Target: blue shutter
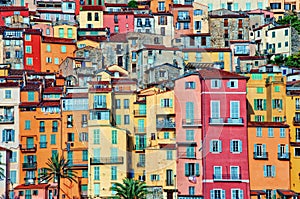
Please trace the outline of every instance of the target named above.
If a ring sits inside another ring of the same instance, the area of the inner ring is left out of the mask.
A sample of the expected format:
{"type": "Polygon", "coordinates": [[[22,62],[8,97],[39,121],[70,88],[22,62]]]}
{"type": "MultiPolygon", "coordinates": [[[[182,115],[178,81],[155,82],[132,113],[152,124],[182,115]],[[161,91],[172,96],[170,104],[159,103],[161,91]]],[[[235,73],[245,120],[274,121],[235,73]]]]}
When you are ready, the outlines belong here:
{"type": "Polygon", "coordinates": [[[275,102],[273,98],[272,103],[272,107],[274,110],[275,106],[275,102]]]}
{"type": "Polygon", "coordinates": [[[282,104],[283,106],[282,99],[280,99],[280,100],[280,107],[278,108],[282,109],[282,104]]]}
{"type": "Polygon", "coordinates": [[[239,140],[238,142],[239,144],[239,152],[242,152],[242,141],[239,140]]]}
{"type": "Polygon", "coordinates": [[[257,110],[257,99],[254,99],[254,110],[257,110]]]}
{"type": "Polygon", "coordinates": [[[278,153],[280,153],[280,144],[278,144],[278,153]]]}
{"type": "Polygon", "coordinates": [[[36,155],[33,155],[33,162],[37,162],[36,157],[36,155]]]}
{"type": "Polygon", "coordinates": [[[276,175],[276,168],[277,167],[273,166],[271,168],[272,177],[275,177],[276,175]]]}
{"type": "Polygon", "coordinates": [[[239,193],[239,198],[241,199],[245,198],[243,196],[243,190],[240,190],[239,193]]]}
{"type": "Polygon", "coordinates": [[[185,176],[189,176],[189,167],[188,163],[185,163],[185,176]]]}
{"type": "Polygon", "coordinates": [[[210,198],[213,199],[214,199],[214,190],[210,190],[210,198]]]}
{"type": "Polygon", "coordinates": [[[169,99],[169,106],[172,107],[173,107],[173,100],[171,99],[169,99]]]}
{"type": "Polygon", "coordinates": [[[195,167],[196,172],[196,176],[200,176],[200,172],[199,163],[196,163],[195,165],[196,169],[195,167]]]}
{"type": "Polygon", "coordinates": [[[161,99],[160,106],[163,107],[164,107],[164,101],[165,100],[161,99]]]}
{"type": "Polygon", "coordinates": [[[27,163],[27,159],[28,161],[26,154],[24,157],[24,163],[27,163]]]}
{"type": "Polygon", "coordinates": [[[263,144],[262,147],[264,154],[266,151],[266,144],[263,144]]]}
{"type": "Polygon", "coordinates": [[[289,151],[289,145],[287,143],[285,146],[285,151],[288,155],[289,151]]]}
{"type": "Polygon", "coordinates": [[[218,143],[219,145],[219,152],[222,152],[222,141],[220,139],[218,143]]]}
{"type": "Polygon", "coordinates": [[[213,152],[213,140],[211,140],[210,143],[210,152],[213,152]]]}
{"type": "Polygon", "coordinates": [[[267,175],[267,167],[268,166],[264,165],[264,177],[268,176],[267,175]]]}
{"type": "Polygon", "coordinates": [[[230,140],[230,152],[233,152],[233,142],[234,141],[230,140]]]}
{"type": "Polygon", "coordinates": [[[256,154],[257,145],[258,144],[254,144],[254,151],[256,154]]]}
{"type": "Polygon", "coordinates": [[[6,140],[6,131],[4,130],[2,130],[2,142],[5,142],[6,140]]]}
{"type": "Polygon", "coordinates": [[[226,199],[225,194],[225,190],[220,191],[223,192],[221,194],[221,198],[224,199],[226,199]]]}

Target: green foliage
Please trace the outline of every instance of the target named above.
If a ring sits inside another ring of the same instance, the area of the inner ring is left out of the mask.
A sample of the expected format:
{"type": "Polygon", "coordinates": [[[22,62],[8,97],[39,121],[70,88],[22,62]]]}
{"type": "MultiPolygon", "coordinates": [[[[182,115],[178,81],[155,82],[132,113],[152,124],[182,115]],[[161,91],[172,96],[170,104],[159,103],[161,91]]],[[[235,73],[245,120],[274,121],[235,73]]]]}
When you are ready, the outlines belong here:
{"type": "Polygon", "coordinates": [[[298,31],[299,34],[300,32],[300,21],[296,14],[290,13],[292,14],[289,14],[285,16],[281,19],[276,22],[282,25],[290,24],[290,25],[298,31]]]}
{"type": "Polygon", "coordinates": [[[54,157],[49,158],[46,163],[47,167],[45,169],[44,167],[44,172],[39,176],[41,181],[49,181],[53,179],[56,179],[58,183],[58,196],[57,198],[59,199],[60,187],[60,182],[61,178],[63,178],[67,179],[71,182],[73,182],[77,183],[76,179],[77,175],[75,171],[71,169],[71,164],[69,160],[66,160],[62,155],[59,159],[59,155],[55,153],[54,157]]]}
{"type": "Polygon", "coordinates": [[[287,57],[285,63],[285,65],[292,67],[295,67],[300,68],[300,52],[296,53],[298,54],[294,54],[292,55],[287,57]]]}
{"type": "Polygon", "coordinates": [[[124,180],[123,178],[123,183],[115,183],[113,187],[111,187],[111,190],[116,192],[116,194],[119,198],[126,199],[145,199],[146,197],[147,192],[146,185],[145,183],[131,178],[125,178],[124,180]]]}
{"type": "Polygon", "coordinates": [[[138,8],[138,5],[136,1],[134,0],[130,0],[129,4],[128,2],[128,7],[133,8],[138,8]]]}

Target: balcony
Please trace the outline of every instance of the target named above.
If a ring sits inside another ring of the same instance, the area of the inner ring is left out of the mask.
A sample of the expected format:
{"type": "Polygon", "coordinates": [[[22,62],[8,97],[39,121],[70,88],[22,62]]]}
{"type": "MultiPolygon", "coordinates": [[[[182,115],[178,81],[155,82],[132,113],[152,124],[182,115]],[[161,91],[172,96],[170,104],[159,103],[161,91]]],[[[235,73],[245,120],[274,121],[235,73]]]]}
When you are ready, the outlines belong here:
{"type": "Polygon", "coordinates": [[[90,160],[90,164],[93,165],[97,165],[112,164],[123,164],[124,162],[124,158],[122,156],[119,156],[115,157],[108,157],[92,158],[90,160]]]}
{"type": "Polygon", "coordinates": [[[202,126],[201,120],[199,119],[183,119],[182,122],[182,126],[185,127],[197,127],[202,126]]]}
{"type": "Polygon", "coordinates": [[[222,174],[216,175],[214,173],[213,178],[213,180],[216,181],[241,181],[241,174],[226,174],[220,175],[222,174]]]}
{"type": "Polygon", "coordinates": [[[178,22],[190,22],[191,20],[190,16],[178,16],[177,19],[178,22]]]}
{"type": "Polygon", "coordinates": [[[166,8],[164,7],[158,7],[157,10],[158,14],[160,12],[166,12],[166,8]]]}
{"type": "Polygon", "coordinates": [[[177,155],[178,158],[191,159],[195,159],[196,157],[196,152],[187,152],[189,153],[185,152],[178,152],[177,155]]]}
{"type": "Polygon", "coordinates": [[[137,167],[145,167],[145,162],[138,162],[137,165],[137,167]]]}
{"type": "Polygon", "coordinates": [[[138,145],[136,145],[134,146],[134,150],[145,150],[146,146],[142,144],[138,145]]]}
{"type": "Polygon", "coordinates": [[[278,160],[289,160],[290,158],[290,153],[278,153],[278,160]]]}
{"type": "Polygon", "coordinates": [[[293,125],[296,126],[300,126],[300,117],[296,116],[298,117],[294,117],[293,120],[293,125]]]}
{"type": "Polygon", "coordinates": [[[14,123],[14,117],[12,116],[0,115],[0,124],[9,124],[14,123]]]}
{"type": "Polygon", "coordinates": [[[26,177],[25,179],[24,177],[25,185],[28,185],[35,184],[36,177],[35,179],[35,177],[33,178],[26,177]]]}
{"type": "Polygon", "coordinates": [[[253,155],[254,159],[268,159],[268,152],[254,152],[254,157],[253,155]]]}
{"type": "Polygon", "coordinates": [[[134,127],[134,131],[135,133],[144,134],[146,133],[146,128],[144,127],[134,127]]]}
{"type": "Polygon", "coordinates": [[[72,159],[72,161],[70,163],[71,167],[75,168],[73,167],[80,168],[78,167],[83,168],[87,168],[88,166],[88,160],[76,159],[72,159]]]}
{"type": "Polygon", "coordinates": [[[18,145],[20,146],[20,150],[24,153],[35,153],[37,148],[37,146],[35,145],[18,145]]]}
{"type": "Polygon", "coordinates": [[[166,182],[166,186],[174,186],[174,180],[172,179],[167,179],[166,182]]]}
{"type": "Polygon", "coordinates": [[[37,168],[37,163],[35,162],[31,163],[22,163],[22,169],[25,170],[36,170],[37,168]]]}
{"type": "Polygon", "coordinates": [[[174,122],[171,120],[158,120],[156,124],[156,128],[159,129],[175,129],[176,125],[175,127],[175,122],[174,122]]]}
{"type": "Polygon", "coordinates": [[[243,118],[209,118],[209,124],[212,125],[244,125],[244,123],[243,118]]]}
{"type": "Polygon", "coordinates": [[[138,117],[142,116],[146,116],[146,110],[134,110],[134,116],[138,117]]]}

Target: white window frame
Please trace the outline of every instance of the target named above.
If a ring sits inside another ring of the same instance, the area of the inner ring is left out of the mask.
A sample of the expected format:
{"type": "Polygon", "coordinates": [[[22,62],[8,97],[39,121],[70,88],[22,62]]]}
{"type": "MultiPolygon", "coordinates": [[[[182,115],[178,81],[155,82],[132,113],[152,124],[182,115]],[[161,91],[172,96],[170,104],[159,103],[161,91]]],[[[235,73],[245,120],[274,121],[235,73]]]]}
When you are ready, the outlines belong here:
{"type": "Polygon", "coordinates": [[[216,169],[216,168],[220,168],[220,175],[219,173],[220,177],[220,178],[214,178],[217,179],[222,179],[222,166],[214,166],[213,169],[214,167],[213,171],[214,177],[216,176],[216,171],[215,173],[216,169]]]}
{"type": "Polygon", "coordinates": [[[240,171],[240,167],[238,166],[230,166],[230,179],[239,179],[240,171]],[[237,174],[237,178],[232,178],[232,168],[237,168],[237,172],[238,170],[237,174]]]}
{"type": "Polygon", "coordinates": [[[238,80],[234,79],[230,80],[227,82],[227,87],[230,88],[238,88],[238,80]],[[231,84],[232,83],[235,85],[231,86],[231,84]]]}
{"type": "Polygon", "coordinates": [[[230,101],[230,118],[239,119],[240,117],[240,101],[230,101]],[[233,104],[236,103],[237,103],[237,113],[236,110],[233,112],[233,106],[234,108],[233,104]]]}
{"type": "Polygon", "coordinates": [[[232,149],[230,146],[230,148],[231,153],[241,153],[242,151],[242,141],[237,139],[232,139],[234,140],[230,140],[230,145],[232,145],[232,149]],[[238,147],[237,145],[238,148],[236,152],[234,149],[234,144],[232,143],[237,142],[238,143],[238,147]]]}
{"type": "Polygon", "coordinates": [[[221,80],[219,79],[211,79],[211,88],[216,89],[221,88],[221,80]]]}
{"type": "Polygon", "coordinates": [[[231,199],[244,199],[244,194],[241,193],[243,193],[243,190],[236,188],[232,189],[231,190],[231,199]],[[239,196],[233,197],[233,193],[234,191],[238,191],[238,195],[239,196]],[[242,198],[241,196],[242,195],[242,198]]]}
{"type": "Polygon", "coordinates": [[[210,103],[210,109],[211,115],[210,113],[211,118],[217,118],[215,119],[220,118],[220,101],[218,100],[211,100],[210,103]],[[213,104],[215,103],[218,105],[216,106],[218,110],[219,111],[213,112],[213,104]]]}
{"type": "Polygon", "coordinates": [[[222,144],[221,140],[216,139],[212,139],[210,142],[210,152],[213,153],[218,153],[222,152],[222,144]],[[214,150],[214,142],[217,142],[217,150],[214,150]]]}

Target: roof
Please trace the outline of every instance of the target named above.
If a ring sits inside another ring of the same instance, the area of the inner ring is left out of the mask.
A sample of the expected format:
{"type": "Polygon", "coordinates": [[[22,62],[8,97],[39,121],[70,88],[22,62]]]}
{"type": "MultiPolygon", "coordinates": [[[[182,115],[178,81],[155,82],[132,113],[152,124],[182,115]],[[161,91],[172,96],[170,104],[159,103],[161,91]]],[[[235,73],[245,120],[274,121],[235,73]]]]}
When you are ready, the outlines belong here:
{"type": "Polygon", "coordinates": [[[281,127],[288,128],[289,126],[289,125],[282,122],[248,122],[248,127],[276,127],[280,128],[278,127],[283,128],[281,127]]]}
{"type": "Polygon", "coordinates": [[[155,69],[156,68],[162,67],[165,66],[171,67],[180,70],[178,69],[182,69],[181,68],[175,65],[169,63],[166,63],[162,64],[151,67],[147,70],[146,71],[155,69]]]}
{"type": "Polygon", "coordinates": [[[210,11],[209,16],[211,18],[249,18],[249,17],[246,12],[236,12],[225,9],[220,9],[216,10],[210,11]]]}
{"type": "Polygon", "coordinates": [[[39,102],[21,102],[19,106],[22,107],[34,107],[38,106],[39,102]]]}
{"type": "Polygon", "coordinates": [[[205,36],[211,36],[211,34],[209,33],[194,33],[190,34],[182,34],[181,37],[190,37],[205,36]]]}
{"type": "Polygon", "coordinates": [[[42,34],[42,30],[38,29],[24,29],[24,33],[26,34],[30,34],[41,35],[42,34]]]}
{"type": "Polygon", "coordinates": [[[263,195],[267,194],[262,190],[251,190],[250,193],[251,196],[263,195]]]}
{"type": "Polygon", "coordinates": [[[185,48],[181,50],[184,52],[231,52],[231,49],[229,48],[185,48]]]}
{"type": "Polygon", "coordinates": [[[44,101],[39,104],[39,107],[49,107],[60,106],[60,100],[50,100],[48,101],[44,101]]]}
{"type": "Polygon", "coordinates": [[[199,70],[198,72],[201,78],[206,79],[218,78],[225,79],[248,79],[248,77],[242,76],[235,73],[233,73],[226,71],[218,69],[212,68],[207,68],[205,69],[199,70]]]}
{"type": "Polygon", "coordinates": [[[200,68],[213,68],[215,64],[213,63],[205,63],[193,62],[189,62],[186,66],[186,68],[191,68],[195,69],[200,68]]]}
{"type": "Polygon", "coordinates": [[[29,8],[22,6],[0,6],[0,12],[16,11],[29,11],[29,8]]]}
{"type": "Polygon", "coordinates": [[[290,190],[277,189],[277,191],[280,195],[285,196],[296,196],[299,195],[294,192],[295,191],[290,190]]]}
{"type": "Polygon", "coordinates": [[[153,18],[153,16],[149,14],[134,14],[134,17],[143,18],[153,18]]]}
{"type": "Polygon", "coordinates": [[[232,44],[237,43],[250,43],[250,41],[248,40],[230,40],[231,45],[232,44]]]}
{"type": "Polygon", "coordinates": [[[163,50],[176,51],[180,49],[176,47],[167,47],[163,45],[156,45],[144,44],[144,49],[149,50],[163,50]]]}
{"type": "Polygon", "coordinates": [[[49,87],[43,90],[45,91],[42,93],[62,93],[63,92],[63,88],[61,87],[49,87]]]}
{"type": "Polygon", "coordinates": [[[51,185],[49,184],[42,184],[32,185],[28,185],[22,184],[24,185],[19,185],[14,188],[15,190],[18,189],[46,189],[51,185]]]}
{"type": "Polygon", "coordinates": [[[259,30],[263,28],[264,27],[271,25],[269,24],[265,24],[263,25],[253,29],[253,31],[259,30]]]}
{"type": "Polygon", "coordinates": [[[269,29],[270,30],[280,29],[285,28],[289,28],[290,26],[288,23],[287,25],[275,26],[269,29]]]}
{"type": "Polygon", "coordinates": [[[193,5],[192,4],[188,5],[190,4],[173,4],[173,8],[193,8],[193,5]]]}
{"type": "Polygon", "coordinates": [[[160,144],[160,149],[176,149],[176,145],[174,144],[160,144]]]}
{"type": "Polygon", "coordinates": [[[105,9],[105,7],[103,6],[87,5],[83,6],[81,6],[81,11],[104,11],[105,9]]]}
{"type": "Polygon", "coordinates": [[[44,36],[42,40],[43,43],[52,43],[67,44],[75,44],[75,40],[73,39],[60,38],[52,37],[46,37],[44,36]]]}
{"type": "Polygon", "coordinates": [[[113,42],[127,42],[127,34],[125,33],[118,33],[120,34],[115,34],[111,35],[110,40],[108,41],[113,42]]]}
{"type": "Polygon", "coordinates": [[[128,7],[128,4],[122,3],[105,3],[105,6],[108,7],[128,7]]]}
{"type": "Polygon", "coordinates": [[[19,83],[17,82],[8,82],[4,83],[0,83],[0,87],[19,87],[19,83]]]}
{"type": "Polygon", "coordinates": [[[239,59],[242,60],[263,60],[268,58],[264,56],[263,56],[240,56],[239,59]]]}
{"type": "Polygon", "coordinates": [[[65,97],[61,97],[66,99],[79,98],[88,98],[88,93],[68,93],[65,97]]]}

